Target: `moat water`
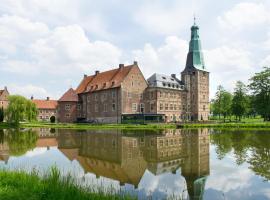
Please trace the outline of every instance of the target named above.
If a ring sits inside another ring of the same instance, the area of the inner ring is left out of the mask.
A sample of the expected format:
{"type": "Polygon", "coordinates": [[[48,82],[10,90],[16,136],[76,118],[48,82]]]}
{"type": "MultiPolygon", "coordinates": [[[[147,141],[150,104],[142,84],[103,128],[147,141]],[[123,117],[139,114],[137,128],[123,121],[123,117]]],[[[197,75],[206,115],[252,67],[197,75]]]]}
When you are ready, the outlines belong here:
{"type": "Polygon", "coordinates": [[[137,196],[141,199],[163,199],[174,197],[181,199],[228,200],[226,199],[241,200],[259,200],[270,199],[270,131],[223,130],[207,129],[197,129],[189,130],[185,129],[156,131],[142,130],[86,130],[43,129],[21,130],[0,130],[0,168],[5,168],[9,170],[17,170],[22,169],[27,171],[38,170],[41,174],[47,171],[52,166],[57,166],[61,171],[63,175],[70,174],[85,186],[90,185],[124,191],[137,196]]]}

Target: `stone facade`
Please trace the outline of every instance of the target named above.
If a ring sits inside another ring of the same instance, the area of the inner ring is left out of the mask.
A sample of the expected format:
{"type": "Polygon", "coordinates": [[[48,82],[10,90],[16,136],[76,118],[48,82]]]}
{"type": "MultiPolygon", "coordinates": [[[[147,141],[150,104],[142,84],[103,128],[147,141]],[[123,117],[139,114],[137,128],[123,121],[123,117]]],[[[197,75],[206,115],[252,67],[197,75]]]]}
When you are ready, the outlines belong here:
{"type": "Polygon", "coordinates": [[[7,87],[6,87],[2,90],[0,90],[0,109],[1,107],[5,109],[7,108],[9,103],[8,99],[9,93],[7,89],[7,87]]]}

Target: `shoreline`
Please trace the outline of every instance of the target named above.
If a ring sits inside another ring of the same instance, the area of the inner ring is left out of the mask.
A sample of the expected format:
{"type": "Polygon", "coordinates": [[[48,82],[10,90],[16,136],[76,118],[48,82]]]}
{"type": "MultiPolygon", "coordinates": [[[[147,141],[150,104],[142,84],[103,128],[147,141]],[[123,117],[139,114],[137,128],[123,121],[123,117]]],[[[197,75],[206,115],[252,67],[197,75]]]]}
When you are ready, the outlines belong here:
{"type": "Polygon", "coordinates": [[[257,128],[262,129],[270,129],[270,122],[265,122],[245,123],[241,122],[237,123],[233,122],[227,123],[207,122],[209,123],[193,123],[171,124],[90,124],[62,123],[54,123],[56,124],[48,123],[42,123],[38,122],[30,123],[22,123],[18,126],[11,125],[4,122],[5,123],[0,123],[0,128],[4,129],[9,128],[52,128],[75,129],[79,129],[83,130],[92,129],[157,129],[161,130],[166,129],[189,128],[222,128],[220,129],[229,128],[234,128],[238,129],[247,128],[253,129],[257,128]]]}

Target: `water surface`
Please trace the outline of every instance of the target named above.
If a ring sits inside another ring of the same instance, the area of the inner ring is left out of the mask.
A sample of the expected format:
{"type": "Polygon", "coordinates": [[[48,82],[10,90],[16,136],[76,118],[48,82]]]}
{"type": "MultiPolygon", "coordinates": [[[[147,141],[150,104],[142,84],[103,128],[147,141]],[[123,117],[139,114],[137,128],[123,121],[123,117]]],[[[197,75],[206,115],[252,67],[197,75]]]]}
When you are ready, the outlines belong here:
{"type": "Polygon", "coordinates": [[[213,200],[236,199],[247,200],[252,199],[259,200],[270,199],[270,131],[229,131],[223,131],[211,129],[197,129],[189,130],[185,129],[157,131],[141,130],[90,130],[86,131],[58,129],[43,129],[37,129],[16,131],[12,130],[0,130],[0,167],[15,170],[23,169],[29,171],[36,168],[41,173],[47,171],[49,167],[56,165],[63,174],[71,173],[83,185],[93,185],[125,191],[137,195],[141,200],[150,196],[154,199],[165,199],[172,196],[176,196],[183,199],[196,199],[213,200]]]}

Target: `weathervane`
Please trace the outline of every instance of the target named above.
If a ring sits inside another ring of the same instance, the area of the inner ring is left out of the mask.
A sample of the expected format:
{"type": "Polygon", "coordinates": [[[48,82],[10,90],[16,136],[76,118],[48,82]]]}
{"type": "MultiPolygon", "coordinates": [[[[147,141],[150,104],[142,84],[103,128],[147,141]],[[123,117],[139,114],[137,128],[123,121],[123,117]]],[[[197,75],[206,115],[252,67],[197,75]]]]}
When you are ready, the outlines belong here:
{"type": "Polygon", "coordinates": [[[196,17],[194,12],[194,25],[196,25],[196,17]]]}

